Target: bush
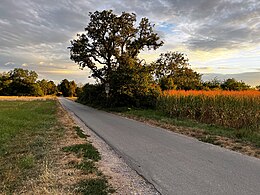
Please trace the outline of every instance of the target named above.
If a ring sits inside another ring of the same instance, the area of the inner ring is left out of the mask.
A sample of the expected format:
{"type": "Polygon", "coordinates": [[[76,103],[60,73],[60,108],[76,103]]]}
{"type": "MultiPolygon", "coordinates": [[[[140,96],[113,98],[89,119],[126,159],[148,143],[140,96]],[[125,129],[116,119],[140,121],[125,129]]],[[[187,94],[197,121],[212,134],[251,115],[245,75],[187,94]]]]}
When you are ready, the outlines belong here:
{"type": "Polygon", "coordinates": [[[85,84],[87,85],[83,86],[82,92],[80,94],[77,100],[79,102],[83,104],[95,106],[106,106],[107,102],[106,95],[103,86],[100,84],[92,85],[94,84],[85,84]]]}

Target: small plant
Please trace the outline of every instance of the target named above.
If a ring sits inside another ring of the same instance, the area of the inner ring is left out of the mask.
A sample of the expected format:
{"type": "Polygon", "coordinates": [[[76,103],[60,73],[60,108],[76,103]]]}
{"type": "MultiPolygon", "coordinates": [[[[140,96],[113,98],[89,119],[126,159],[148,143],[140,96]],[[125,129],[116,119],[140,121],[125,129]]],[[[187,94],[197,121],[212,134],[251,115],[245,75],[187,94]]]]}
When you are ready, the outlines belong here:
{"type": "Polygon", "coordinates": [[[93,173],[97,172],[97,169],[94,162],[93,161],[89,161],[83,160],[84,161],[74,166],[77,167],[75,168],[82,170],[86,173],[93,173]]]}
{"type": "Polygon", "coordinates": [[[35,164],[35,160],[33,155],[29,155],[22,157],[19,161],[19,167],[22,169],[31,169],[35,164]]]}
{"type": "MultiPolygon", "coordinates": [[[[75,187],[75,191],[81,193],[81,194],[92,195],[107,195],[107,194],[115,192],[115,190],[109,185],[107,180],[103,173],[99,171],[95,164],[95,162],[101,159],[100,153],[98,152],[96,148],[89,143],[84,143],[86,144],[80,144],[69,146],[63,148],[63,151],[68,152],[72,152],[76,154],[80,157],[82,158],[83,157],[82,161],[79,163],[72,161],[70,164],[74,167],[81,170],[85,174],[94,174],[96,178],[85,179],[78,182],[74,187],[75,187]]],[[[80,128],[81,127],[75,126],[74,128],[78,136],[82,138],[87,138],[87,137],[80,128]]]]}
{"type": "Polygon", "coordinates": [[[80,192],[85,195],[107,195],[107,194],[115,192],[115,190],[109,187],[109,185],[106,179],[104,178],[96,178],[94,179],[84,180],[77,184],[76,189],[77,192],[80,192]]]}
{"type": "Polygon", "coordinates": [[[81,138],[85,138],[90,137],[88,135],[84,134],[80,127],[76,126],[74,126],[74,128],[76,131],[77,135],[81,138]]]}
{"type": "Polygon", "coordinates": [[[91,145],[90,143],[85,143],[87,144],[80,144],[69,146],[63,148],[63,151],[68,152],[73,152],[80,156],[82,156],[86,159],[90,159],[94,161],[97,161],[101,159],[101,157],[99,153],[96,148],[91,145]]]}

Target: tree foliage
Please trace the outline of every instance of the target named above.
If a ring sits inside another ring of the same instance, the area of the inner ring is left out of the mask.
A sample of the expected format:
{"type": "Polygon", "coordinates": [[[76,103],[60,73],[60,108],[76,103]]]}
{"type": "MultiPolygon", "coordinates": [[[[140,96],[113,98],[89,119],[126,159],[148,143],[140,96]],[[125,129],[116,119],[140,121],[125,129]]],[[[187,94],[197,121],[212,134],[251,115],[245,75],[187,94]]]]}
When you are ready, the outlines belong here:
{"type": "Polygon", "coordinates": [[[209,81],[207,81],[203,82],[203,89],[206,90],[217,90],[221,89],[221,81],[215,77],[215,78],[209,81]]]}
{"type": "Polygon", "coordinates": [[[238,90],[236,91],[246,90],[250,89],[250,86],[245,84],[243,81],[239,81],[235,80],[237,79],[231,78],[226,80],[221,84],[221,88],[224,90],[238,90]]]}
{"type": "Polygon", "coordinates": [[[174,84],[174,79],[171,77],[162,77],[159,79],[159,83],[161,90],[165,91],[163,90],[174,90],[178,87],[174,84]]]}
{"type": "Polygon", "coordinates": [[[77,86],[75,82],[76,81],[68,81],[67,79],[63,79],[59,85],[58,86],[59,91],[63,93],[61,94],[65,97],[71,97],[76,96],[76,92],[77,86]]]}
{"type": "Polygon", "coordinates": [[[56,86],[53,81],[48,81],[43,79],[42,81],[37,81],[38,75],[35,71],[32,71],[19,68],[15,68],[14,70],[10,70],[9,72],[0,74],[0,95],[9,96],[7,95],[16,96],[36,96],[51,95],[56,93],[56,86]]]}
{"type": "Polygon", "coordinates": [[[100,84],[92,84],[86,83],[82,88],[82,92],[78,98],[77,101],[79,101],[81,103],[90,105],[95,106],[106,106],[106,101],[103,100],[106,99],[106,95],[104,90],[104,86],[103,85],[99,83],[100,84]]]}
{"type": "Polygon", "coordinates": [[[41,88],[44,95],[52,95],[57,93],[57,87],[53,81],[49,81],[45,79],[41,79],[43,80],[37,81],[37,82],[41,88]]]}
{"type": "Polygon", "coordinates": [[[12,80],[10,78],[10,74],[8,73],[4,73],[0,74],[0,95],[5,95],[3,96],[9,95],[10,90],[11,91],[9,87],[12,82],[12,80]]]}
{"type": "Polygon", "coordinates": [[[201,83],[201,75],[190,68],[189,66],[188,60],[183,53],[175,52],[166,52],[168,53],[163,53],[161,54],[159,59],[156,60],[153,64],[155,71],[155,78],[156,76],[158,82],[162,89],[162,90],[177,89],[182,89],[186,90],[195,89],[200,89],[202,84],[201,83]]]}
{"type": "Polygon", "coordinates": [[[41,89],[36,82],[36,81],[38,77],[37,73],[34,71],[25,70],[20,68],[16,68],[13,70],[9,71],[9,72],[2,75],[0,79],[0,94],[3,95],[24,96],[22,95],[33,96],[42,96],[43,94],[41,89]]]}
{"type": "MultiPolygon", "coordinates": [[[[111,76],[111,85],[113,86],[111,99],[115,101],[113,101],[114,106],[121,106],[150,107],[155,106],[156,100],[161,91],[158,85],[156,85],[151,74],[153,70],[151,66],[144,66],[136,64],[128,64],[125,61],[124,65],[120,66],[111,76]]],[[[132,63],[136,63],[138,62],[132,61],[132,63]]]]}
{"type": "Polygon", "coordinates": [[[161,92],[159,86],[155,84],[151,72],[151,67],[147,66],[133,66],[127,65],[121,66],[111,75],[111,84],[112,88],[108,98],[104,90],[105,86],[101,83],[93,85],[87,84],[83,87],[83,91],[80,97],[79,96],[79,101],[83,103],[88,104],[95,106],[106,106],[113,107],[124,106],[147,107],[151,107],[155,106],[157,98],[161,92]]]}
{"type": "Polygon", "coordinates": [[[138,26],[135,25],[136,21],[136,15],[133,13],[128,13],[124,12],[119,16],[113,13],[112,11],[105,10],[100,12],[98,11],[89,14],[90,16],[90,21],[88,25],[85,29],[86,33],[80,34],[77,35],[77,39],[72,40],[70,50],[71,59],[77,63],[81,68],[88,67],[92,72],[92,76],[103,83],[109,83],[111,74],[121,65],[120,62],[124,57],[130,60],[137,60],[137,57],[141,50],[145,48],[152,49],[156,49],[164,43],[158,39],[159,38],[157,34],[153,32],[153,26],[147,18],[142,18],[138,26]]]}

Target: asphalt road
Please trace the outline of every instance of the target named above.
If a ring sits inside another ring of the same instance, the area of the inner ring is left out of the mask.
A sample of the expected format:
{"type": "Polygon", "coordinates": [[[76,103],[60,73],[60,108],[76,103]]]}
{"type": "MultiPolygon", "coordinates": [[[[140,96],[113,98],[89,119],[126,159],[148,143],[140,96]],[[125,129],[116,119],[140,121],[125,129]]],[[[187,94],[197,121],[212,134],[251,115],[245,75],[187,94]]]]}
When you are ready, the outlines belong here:
{"type": "Polygon", "coordinates": [[[210,194],[241,195],[255,195],[260,194],[260,160],[255,158],[250,157],[215,146],[181,135],[159,128],[104,112],[71,101],[64,98],[59,98],[61,104],[72,112],[77,116],[90,128],[103,139],[124,158],[129,165],[156,187],[161,194],[205,195],[210,194]]]}

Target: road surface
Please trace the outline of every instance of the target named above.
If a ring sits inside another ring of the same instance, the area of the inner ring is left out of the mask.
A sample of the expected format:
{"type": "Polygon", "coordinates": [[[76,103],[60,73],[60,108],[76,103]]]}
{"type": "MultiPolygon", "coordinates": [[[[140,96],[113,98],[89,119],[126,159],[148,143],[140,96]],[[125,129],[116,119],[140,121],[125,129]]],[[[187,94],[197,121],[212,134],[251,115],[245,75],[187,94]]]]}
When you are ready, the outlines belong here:
{"type": "Polygon", "coordinates": [[[126,160],[128,164],[147,180],[154,185],[157,190],[162,194],[167,194],[171,195],[176,194],[191,195],[214,194],[218,195],[222,194],[229,195],[233,194],[254,195],[260,194],[260,159],[247,156],[199,141],[195,139],[174,133],[161,128],[155,127],[136,121],[128,119],[82,105],[64,98],[59,98],[61,104],[72,112],[78,117],[91,129],[103,139],[126,160]]]}

